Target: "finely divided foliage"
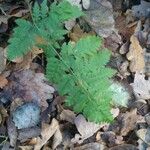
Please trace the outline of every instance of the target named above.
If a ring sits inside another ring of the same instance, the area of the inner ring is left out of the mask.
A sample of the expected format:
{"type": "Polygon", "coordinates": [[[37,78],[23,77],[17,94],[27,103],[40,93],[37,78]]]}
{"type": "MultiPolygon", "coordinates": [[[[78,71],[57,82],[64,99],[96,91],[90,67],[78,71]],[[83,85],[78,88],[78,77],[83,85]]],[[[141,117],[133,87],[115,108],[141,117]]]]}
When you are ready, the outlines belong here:
{"type": "Polygon", "coordinates": [[[47,7],[47,1],[45,0],[40,6],[36,3],[34,6],[32,14],[33,23],[21,19],[17,21],[18,27],[14,29],[14,33],[12,37],[9,41],[8,52],[8,58],[11,60],[17,57],[21,56],[31,50],[32,46],[38,45],[44,49],[47,61],[46,75],[50,82],[53,82],[56,86],[58,90],[61,95],[66,96],[66,104],[71,107],[74,111],[78,113],[82,113],[86,116],[88,120],[96,122],[108,122],[112,121],[112,116],[110,112],[111,107],[111,103],[112,93],[108,89],[110,86],[110,78],[114,75],[115,71],[107,67],[106,66],[110,58],[110,52],[107,50],[101,47],[102,39],[96,36],[87,36],[86,38],[82,38],[76,43],[65,43],[61,46],[59,41],[63,39],[63,37],[67,32],[63,27],[64,21],[81,16],[82,12],[76,7],[71,5],[67,2],[63,1],[58,4],[54,2],[50,7],[47,7]],[[40,37],[44,42],[42,43],[38,43],[37,40],[40,37]],[[59,53],[57,50],[58,48],[62,50],[59,53]]]}
{"type": "Polygon", "coordinates": [[[8,53],[8,59],[12,60],[16,58],[22,56],[31,50],[33,46],[37,45],[38,44],[37,40],[39,37],[49,42],[52,46],[57,47],[55,46],[59,47],[58,42],[57,44],[58,41],[63,39],[63,37],[67,32],[68,31],[64,29],[63,25],[64,21],[66,21],[70,19],[79,17],[83,14],[82,13],[77,7],[78,6],[72,6],[69,2],[65,1],[60,2],[59,4],[55,3],[54,3],[48,8],[47,4],[47,0],[44,0],[40,7],[36,2],[33,8],[32,17],[32,23],[28,21],[21,19],[16,20],[17,25],[12,36],[9,40],[8,53]]]}
{"type": "Polygon", "coordinates": [[[110,56],[110,52],[104,49],[100,50],[99,49],[101,45],[101,38],[94,36],[90,36],[80,39],[76,44],[68,43],[69,44],[64,43],[62,47],[61,51],[59,55],[59,58],[51,55],[47,60],[48,62],[47,69],[47,78],[57,84],[57,88],[61,95],[66,95],[66,101],[67,105],[72,107],[74,111],[78,113],[82,112],[90,121],[99,122],[107,122],[112,121],[112,116],[110,112],[111,104],[110,106],[112,94],[108,89],[110,85],[109,79],[113,76],[115,72],[111,69],[105,66],[109,60],[110,56]]]}

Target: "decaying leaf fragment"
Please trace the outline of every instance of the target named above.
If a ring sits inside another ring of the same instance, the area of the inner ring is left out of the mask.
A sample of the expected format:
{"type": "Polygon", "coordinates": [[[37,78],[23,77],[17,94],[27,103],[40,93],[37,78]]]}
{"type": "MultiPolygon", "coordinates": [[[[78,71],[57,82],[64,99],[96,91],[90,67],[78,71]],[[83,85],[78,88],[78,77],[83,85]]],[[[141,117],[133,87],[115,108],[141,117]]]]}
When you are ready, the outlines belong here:
{"type": "Polygon", "coordinates": [[[136,36],[134,35],[132,35],[130,39],[131,43],[130,45],[129,52],[127,54],[127,58],[130,62],[130,68],[131,72],[143,72],[144,70],[145,65],[144,58],[144,52],[141,46],[140,45],[140,44],[136,36]]]}
{"type": "Polygon", "coordinates": [[[52,93],[54,93],[54,88],[47,83],[43,73],[36,73],[33,71],[29,69],[26,70],[18,71],[12,74],[11,78],[12,78],[10,87],[9,85],[8,87],[9,89],[13,87],[12,93],[14,97],[15,98],[19,97],[23,98],[25,102],[29,102],[33,101],[43,108],[41,109],[44,110],[46,109],[48,105],[46,101],[48,99],[54,98],[53,97],[52,93]]]}
{"type": "Polygon", "coordinates": [[[75,119],[74,121],[78,131],[79,131],[80,135],[78,134],[76,134],[74,138],[72,140],[73,143],[81,143],[86,139],[90,137],[98,131],[101,127],[105,125],[106,124],[102,124],[102,125],[91,122],[86,121],[86,120],[83,115],[78,115],[75,119]]]}
{"type": "Polygon", "coordinates": [[[86,14],[84,18],[86,21],[91,27],[98,35],[103,37],[106,38],[113,35],[114,33],[118,38],[118,39],[120,38],[115,28],[115,22],[113,16],[113,9],[111,3],[107,0],[91,0],[87,10],[85,11],[85,15],[86,14]]]}
{"type": "Polygon", "coordinates": [[[132,131],[135,127],[135,124],[138,118],[137,111],[137,109],[133,109],[135,110],[131,110],[130,112],[125,113],[122,115],[123,119],[123,125],[121,131],[121,135],[124,136],[128,134],[130,132],[128,131],[132,131]]]}
{"type": "Polygon", "coordinates": [[[131,85],[133,88],[134,93],[137,98],[140,99],[150,99],[150,79],[149,77],[147,81],[145,78],[145,75],[143,74],[136,73],[135,76],[134,81],[131,85]]]}
{"type": "Polygon", "coordinates": [[[72,31],[73,32],[69,33],[69,38],[70,36],[71,41],[77,42],[80,38],[85,37],[89,35],[94,35],[96,34],[92,31],[91,31],[87,33],[82,30],[78,24],[74,26],[72,31]]]}
{"type": "Polygon", "coordinates": [[[61,120],[64,120],[72,123],[73,125],[74,123],[74,122],[76,115],[73,111],[66,109],[65,111],[65,109],[61,112],[60,116],[61,120]]]}
{"type": "MultiPolygon", "coordinates": [[[[53,119],[50,125],[48,124],[43,123],[42,126],[41,139],[39,136],[37,139],[37,143],[34,147],[34,150],[40,150],[43,146],[44,145],[45,145],[50,138],[54,135],[55,138],[57,136],[54,134],[58,134],[59,132],[59,136],[61,136],[60,132],[58,131],[59,129],[59,125],[57,120],[55,119],[53,119]]],[[[54,146],[56,149],[56,140],[54,146]]],[[[59,142],[61,142],[60,140],[59,142]]]]}

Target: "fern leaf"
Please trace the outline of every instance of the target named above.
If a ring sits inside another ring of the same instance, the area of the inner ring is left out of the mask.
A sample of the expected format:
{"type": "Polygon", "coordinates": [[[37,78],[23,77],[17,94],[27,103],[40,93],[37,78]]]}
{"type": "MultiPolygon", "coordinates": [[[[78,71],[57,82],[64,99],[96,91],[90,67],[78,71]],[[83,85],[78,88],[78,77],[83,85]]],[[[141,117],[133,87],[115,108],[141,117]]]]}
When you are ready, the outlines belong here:
{"type": "Polygon", "coordinates": [[[20,19],[19,18],[16,22],[18,26],[14,29],[14,32],[12,38],[10,38],[8,42],[9,42],[8,49],[7,54],[8,52],[8,59],[12,60],[16,58],[17,57],[19,57],[31,50],[31,47],[34,45],[35,41],[35,33],[34,33],[32,24],[28,21],[20,19]]]}
{"type": "Polygon", "coordinates": [[[56,18],[60,18],[58,20],[61,22],[68,21],[66,20],[77,18],[81,16],[83,16],[83,12],[79,10],[80,9],[76,6],[71,5],[68,1],[65,0],[63,1],[57,5],[58,4],[54,3],[52,4],[50,10],[51,8],[50,15],[52,14],[55,15],[56,18]]]}
{"type": "Polygon", "coordinates": [[[33,8],[32,11],[32,18],[35,23],[39,21],[40,21],[41,18],[39,17],[41,16],[40,9],[40,5],[39,7],[38,3],[35,3],[33,8]]]}
{"type": "Polygon", "coordinates": [[[79,113],[83,113],[90,121],[101,122],[108,122],[112,121],[112,116],[110,112],[111,106],[111,101],[112,93],[109,89],[111,83],[109,79],[115,74],[115,71],[105,66],[109,60],[110,56],[110,52],[104,49],[100,51],[98,50],[101,46],[101,39],[95,36],[88,36],[88,37],[80,39],[75,45],[70,43],[62,45],[62,49],[60,54],[56,54],[55,59],[55,68],[51,63],[52,58],[48,58],[47,71],[47,76],[49,80],[57,84],[58,89],[61,94],[66,96],[66,104],[72,107],[75,112],[79,113]],[[56,70],[58,64],[59,72],[56,70]],[[59,82],[56,81],[59,76],[59,82]]]}
{"type": "Polygon", "coordinates": [[[12,36],[8,42],[9,42],[8,51],[8,59],[12,60],[25,54],[30,51],[32,46],[36,46],[40,43],[37,43],[36,38],[40,37],[44,39],[44,41],[49,41],[49,45],[53,46],[54,48],[59,47],[58,41],[63,39],[64,37],[63,36],[68,32],[64,29],[63,25],[64,21],[66,21],[69,19],[80,17],[83,13],[75,6],[73,6],[68,2],[64,0],[65,1],[62,1],[58,4],[54,2],[50,7],[50,9],[47,5],[47,0],[44,0],[42,4],[38,6],[38,3],[35,3],[32,11],[32,15],[33,23],[31,23],[28,21],[21,19],[17,20],[16,22],[18,26],[14,29],[14,32],[12,36]]]}

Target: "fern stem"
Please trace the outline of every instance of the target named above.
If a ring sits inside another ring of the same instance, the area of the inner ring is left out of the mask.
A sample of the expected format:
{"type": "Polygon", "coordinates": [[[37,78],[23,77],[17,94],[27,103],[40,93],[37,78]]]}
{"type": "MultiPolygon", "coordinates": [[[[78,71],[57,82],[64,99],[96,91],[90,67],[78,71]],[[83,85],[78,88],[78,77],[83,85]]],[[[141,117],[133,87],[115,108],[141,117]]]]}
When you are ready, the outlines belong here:
{"type": "Polygon", "coordinates": [[[91,95],[87,90],[85,85],[83,84],[83,80],[82,80],[74,73],[63,59],[61,56],[55,49],[52,45],[48,43],[48,44],[53,50],[60,59],[69,70],[76,79],[80,85],[84,90],[85,92],[89,94],[88,97],[89,95],[89,100],[92,101],[93,101],[90,97],[91,95]],[[82,82],[81,83],[81,81],[82,81],[82,82]]]}
{"type": "MultiPolygon", "coordinates": [[[[86,87],[83,83],[83,80],[82,80],[74,73],[63,59],[61,56],[49,42],[48,43],[48,44],[52,49],[55,53],[60,59],[69,70],[73,75],[76,79],[80,85],[81,89],[85,90],[84,91],[84,93],[86,93],[89,100],[93,103],[95,103],[94,99],[93,101],[91,97],[93,96],[89,93],[89,92],[86,87]]],[[[101,114],[105,115],[101,109],[98,110],[102,113],[101,114]]],[[[85,82],[85,83],[87,86],[89,85],[85,82]]],[[[83,104],[86,105],[86,103],[83,104]]],[[[108,116],[107,118],[109,119],[108,116]]]]}

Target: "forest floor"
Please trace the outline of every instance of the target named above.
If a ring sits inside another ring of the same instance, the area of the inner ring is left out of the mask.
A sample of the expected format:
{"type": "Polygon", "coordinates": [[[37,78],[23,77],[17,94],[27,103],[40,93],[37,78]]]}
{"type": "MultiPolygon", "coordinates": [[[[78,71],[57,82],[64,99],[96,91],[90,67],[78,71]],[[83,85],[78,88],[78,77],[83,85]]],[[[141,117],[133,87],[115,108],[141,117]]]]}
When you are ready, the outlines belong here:
{"type": "MultiPolygon", "coordinates": [[[[7,60],[7,52],[8,40],[11,36],[16,25],[15,20],[19,18],[29,19],[31,14],[30,10],[34,1],[24,0],[0,0],[0,149],[5,150],[49,150],[53,149],[62,150],[134,150],[150,150],[150,74],[150,1],[142,0],[134,1],[126,0],[68,0],[72,4],[77,5],[89,18],[82,17],[76,20],[71,20],[65,23],[65,27],[69,32],[68,36],[65,40],[75,41],[88,34],[92,34],[100,36],[104,38],[104,46],[110,50],[112,54],[109,64],[113,69],[117,70],[114,80],[121,86],[120,93],[125,97],[122,99],[117,95],[119,100],[127,106],[123,107],[116,107],[111,110],[114,118],[113,123],[105,123],[97,124],[89,121],[81,114],[76,114],[69,108],[64,105],[64,98],[60,96],[52,84],[46,81],[44,76],[46,63],[42,49],[35,49],[34,56],[28,54],[21,58],[20,57],[11,62],[7,60]],[[33,99],[37,99],[42,107],[40,116],[38,116],[35,103],[31,103],[33,99]],[[29,119],[38,120],[39,124],[26,126],[29,119]],[[19,115],[19,126],[12,118],[14,111],[16,116],[19,115]],[[31,113],[33,118],[30,118],[31,113]]],[[[39,4],[43,0],[37,0],[39,4]]]]}

